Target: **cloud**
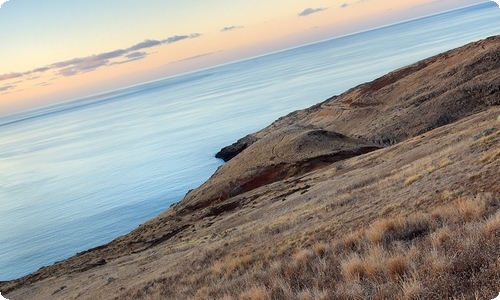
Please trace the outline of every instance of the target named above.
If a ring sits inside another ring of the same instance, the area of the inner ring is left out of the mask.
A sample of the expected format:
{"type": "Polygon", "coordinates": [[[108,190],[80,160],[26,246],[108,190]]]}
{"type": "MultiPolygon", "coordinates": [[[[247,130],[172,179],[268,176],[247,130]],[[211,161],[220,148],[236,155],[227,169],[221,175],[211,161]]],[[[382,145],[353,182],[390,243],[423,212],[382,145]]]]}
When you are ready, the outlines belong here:
{"type": "Polygon", "coordinates": [[[16,86],[11,85],[8,85],[4,86],[0,86],[0,92],[6,91],[11,89],[15,87],[16,86]]]}
{"type": "Polygon", "coordinates": [[[70,60],[59,62],[57,62],[49,66],[50,69],[57,68],[61,68],[66,67],[71,65],[80,63],[80,62],[84,60],[81,58],[75,58],[70,60]]]}
{"type": "Polygon", "coordinates": [[[34,73],[43,73],[51,70],[55,70],[56,74],[63,76],[72,76],[78,74],[92,71],[105,66],[109,66],[126,63],[144,58],[149,54],[138,50],[157,46],[160,45],[174,43],[182,40],[196,38],[202,36],[200,33],[194,33],[189,35],[175,35],[162,40],[147,39],[128,48],[115,50],[85,57],[75,58],[68,60],[57,62],[47,66],[37,68],[31,71],[25,72],[24,73],[14,72],[4,74],[0,74],[0,81],[18,78],[34,73]],[[112,62],[111,60],[125,57],[125,60],[112,62]]]}
{"type": "Polygon", "coordinates": [[[42,67],[34,69],[32,72],[35,73],[39,72],[42,73],[46,71],[51,69],[52,68],[45,66],[47,67],[42,67]]]}
{"type": "Polygon", "coordinates": [[[240,29],[245,27],[243,26],[227,26],[229,27],[225,27],[219,31],[224,32],[240,29]]]}
{"type": "Polygon", "coordinates": [[[145,52],[134,52],[130,53],[124,56],[127,58],[130,59],[138,59],[143,58],[148,54],[145,52]]]}
{"type": "Polygon", "coordinates": [[[168,38],[162,41],[162,43],[168,44],[180,41],[185,39],[189,39],[196,38],[202,36],[202,34],[196,33],[189,35],[182,35],[180,36],[176,35],[168,38]]]}
{"type": "Polygon", "coordinates": [[[9,1],[7,0],[0,0],[0,9],[3,5],[4,4],[9,1]]]}
{"type": "Polygon", "coordinates": [[[118,50],[116,50],[109,52],[102,53],[95,56],[95,58],[99,60],[103,60],[115,58],[122,56],[127,53],[128,53],[128,51],[120,49],[118,50]]]}
{"type": "Polygon", "coordinates": [[[142,49],[156,46],[162,44],[162,42],[157,40],[146,40],[144,41],[139,43],[129,48],[126,49],[129,51],[136,51],[142,49]]]}
{"type": "MultiPolygon", "coordinates": [[[[346,8],[346,7],[362,3],[363,2],[369,1],[367,0],[359,0],[353,3],[348,3],[344,2],[344,3],[340,5],[340,8],[346,8]]],[[[443,0],[439,0],[441,1],[443,0]]]]}
{"type": "Polygon", "coordinates": [[[168,38],[162,41],[162,43],[168,44],[180,41],[188,38],[190,37],[186,35],[182,35],[180,36],[176,35],[168,38]]]}
{"type": "Polygon", "coordinates": [[[46,86],[54,84],[50,82],[44,82],[36,84],[38,86],[46,86]]]}
{"type": "Polygon", "coordinates": [[[323,11],[327,9],[328,8],[307,8],[298,14],[298,16],[307,16],[311,14],[323,11]]]}
{"type": "Polygon", "coordinates": [[[201,54],[189,57],[179,60],[171,62],[170,64],[175,63],[181,62],[189,60],[197,59],[198,58],[208,56],[217,53],[222,52],[222,50],[217,50],[219,51],[215,51],[201,54]]]}
{"type": "Polygon", "coordinates": [[[9,73],[1,75],[0,76],[0,81],[7,80],[15,78],[17,78],[21,77],[25,75],[25,73],[17,73],[11,72],[13,73],[9,73]]]}
{"type": "Polygon", "coordinates": [[[91,56],[84,58],[79,58],[64,62],[63,62],[58,65],[62,66],[58,73],[64,76],[70,76],[85,72],[92,71],[109,63],[109,59],[119,57],[126,53],[121,50],[114,51],[91,56]],[[119,52],[122,54],[117,54],[119,52]]]}
{"type": "Polygon", "coordinates": [[[95,70],[101,67],[125,63],[141,59],[146,57],[148,53],[137,50],[149,48],[165,44],[169,44],[188,39],[195,38],[202,35],[198,33],[187,35],[175,35],[162,40],[147,39],[128,48],[124,49],[120,49],[83,58],[76,58],[69,60],[55,63],[47,68],[60,68],[58,74],[66,77],[95,70]],[[126,60],[115,62],[110,62],[111,59],[119,58],[122,57],[126,58],[126,60]]]}
{"type": "Polygon", "coordinates": [[[154,40],[148,39],[141,42],[126,49],[127,53],[129,51],[135,51],[146,48],[154,47],[163,44],[168,44],[180,41],[182,40],[196,38],[201,36],[201,34],[197,33],[193,33],[195,34],[185,35],[175,35],[167,38],[163,40],[154,40]]]}
{"type": "MultiPolygon", "coordinates": [[[[119,61],[110,63],[109,66],[116,65],[118,65],[134,61],[142,59],[152,53],[142,52],[136,51],[138,52],[133,52],[123,56],[127,59],[125,60],[119,61]]],[[[153,53],[155,53],[154,51],[153,53]]]]}
{"type": "Polygon", "coordinates": [[[110,66],[115,65],[123,64],[126,63],[142,59],[149,55],[147,52],[133,52],[131,53],[124,56],[124,57],[128,59],[116,62],[113,62],[109,64],[110,66]]]}

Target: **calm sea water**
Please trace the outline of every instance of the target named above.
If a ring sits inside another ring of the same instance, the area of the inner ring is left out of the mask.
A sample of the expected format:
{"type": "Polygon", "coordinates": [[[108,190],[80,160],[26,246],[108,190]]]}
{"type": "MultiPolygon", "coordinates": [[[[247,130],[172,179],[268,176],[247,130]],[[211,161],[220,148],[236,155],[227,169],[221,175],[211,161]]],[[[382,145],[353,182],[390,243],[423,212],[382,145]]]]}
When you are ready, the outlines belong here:
{"type": "Polygon", "coordinates": [[[0,280],[13,279],[92,247],[100,245],[128,232],[166,209],[173,203],[182,199],[185,193],[205,181],[223,162],[214,158],[214,154],[222,147],[247,134],[262,128],[286,113],[310,106],[356,85],[373,79],[397,68],[427,57],[488,36],[500,34],[500,9],[490,1],[479,5],[301,47],[172,78],[161,80],[108,93],[0,118],[0,280]]]}

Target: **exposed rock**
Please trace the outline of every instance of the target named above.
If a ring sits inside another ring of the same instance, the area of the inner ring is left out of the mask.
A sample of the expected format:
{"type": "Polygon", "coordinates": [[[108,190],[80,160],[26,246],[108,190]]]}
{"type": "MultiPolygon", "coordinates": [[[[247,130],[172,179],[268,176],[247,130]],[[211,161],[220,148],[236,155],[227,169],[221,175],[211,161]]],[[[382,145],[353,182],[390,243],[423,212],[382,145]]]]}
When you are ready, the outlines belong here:
{"type": "Polygon", "coordinates": [[[223,159],[226,163],[228,161],[240,153],[256,141],[257,139],[251,135],[247,135],[231,145],[225,147],[220,150],[215,156],[217,158],[223,159]]]}
{"type": "Polygon", "coordinates": [[[499,103],[500,70],[500,36],[495,36],[429,58],[394,71],[371,82],[365,83],[307,109],[295,111],[277,120],[267,127],[243,138],[225,149],[225,153],[231,153],[232,159],[223,166],[203,185],[187,194],[178,207],[189,211],[205,207],[267,184],[312,171],[332,163],[397,143],[464,118],[499,103]]]}

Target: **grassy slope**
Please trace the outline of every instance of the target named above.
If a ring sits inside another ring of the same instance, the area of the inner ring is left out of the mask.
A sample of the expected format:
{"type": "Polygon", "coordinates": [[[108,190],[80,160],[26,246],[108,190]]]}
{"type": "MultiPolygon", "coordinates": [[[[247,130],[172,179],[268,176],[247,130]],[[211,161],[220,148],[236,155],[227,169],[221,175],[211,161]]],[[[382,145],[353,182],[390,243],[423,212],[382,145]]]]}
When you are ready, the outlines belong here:
{"type": "Polygon", "coordinates": [[[449,125],[389,148],[351,159],[305,176],[258,189],[240,199],[248,204],[202,223],[199,234],[180,239],[177,250],[184,254],[172,261],[167,257],[158,260],[165,263],[167,272],[153,275],[125,291],[117,298],[146,299],[365,299],[415,299],[420,298],[491,299],[498,293],[500,278],[500,192],[498,184],[500,161],[500,108],[476,115],[458,124],[449,125]],[[213,222],[209,230],[201,229],[213,222]]]}
{"type": "Polygon", "coordinates": [[[331,119],[353,118],[362,113],[366,116],[358,127],[334,127],[344,134],[354,129],[353,136],[369,141],[383,140],[382,133],[394,132],[400,143],[366,154],[325,165],[311,172],[282,179],[191,210],[201,189],[195,190],[190,201],[184,201],[131,233],[97,249],[84,253],[19,280],[0,284],[0,291],[8,290],[7,299],[306,299],[424,298],[489,299],[498,294],[500,278],[500,175],[500,111],[496,89],[500,89],[498,66],[499,41],[496,37],[481,53],[481,42],[462,48],[462,56],[455,52],[432,58],[426,63],[396,71],[381,79],[354,89],[335,99],[281,119],[257,135],[262,138],[281,128],[280,124],[308,123],[332,129],[331,119]],[[435,86],[426,92],[440,90],[444,83],[432,81],[437,65],[446,63],[448,69],[441,70],[441,82],[446,74],[455,74],[458,89],[428,98],[418,95],[403,105],[391,97],[393,103],[375,107],[385,112],[375,123],[374,114],[366,114],[369,97],[359,97],[362,93],[381,97],[380,90],[390,93],[398,90],[416,94],[409,70],[424,70],[414,74],[428,78],[425,84],[435,86]],[[429,106],[430,120],[443,121],[441,115],[460,116],[459,121],[425,132],[441,124],[416,123],[405,131],[396,131],[404,123],[393,121],[415,111],[407,109],[416,104],[429,106]],[[470,109],[460,114],[464,107],[448,108],[454,97],[470,109]],[[441,100],[442,106],[432,106],[434,97],[441,100]],[[354,95],[365,102],[349,101],[354,95]],[[481,106],[485,99],[492,105],[481,106]],[[472,65],[480,69],[466,69],[472,65]],[[380,132],[372,128],[386,128],[380,132]],[[430,72],[422,65],[431,66],[430,72]],[[463,82],[464,76],[472,77],[463,82]]]}

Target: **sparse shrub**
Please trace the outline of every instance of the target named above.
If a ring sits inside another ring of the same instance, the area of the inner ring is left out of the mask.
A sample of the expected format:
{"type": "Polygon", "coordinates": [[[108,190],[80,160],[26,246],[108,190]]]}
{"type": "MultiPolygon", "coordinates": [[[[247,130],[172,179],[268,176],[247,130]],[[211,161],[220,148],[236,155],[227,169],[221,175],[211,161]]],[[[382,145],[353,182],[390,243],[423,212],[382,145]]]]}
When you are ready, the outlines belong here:
{"type": "Polygon", "coordinates": [[[346,260],[341,263],[342,272],[343,276],[347,282],[354,281],[358,281],[362,278],[366,276],[365,268],[364,265],[364,261],[356,254],[355,254],[351,256],[346,260]]]}
{"type": "MultiPolygon", "coordinates": [[[[500,199],[490,194],[474,198],[460,198],[426,213],[415,213],[407,217],[385,218],[376,220],[368,226],[337,237],[328,244],[307,235],[305,248],[271,253],[273,247],[262,249],[264,253],[216,251],[208,251],[200,257],[199,263],[210,268],[194,267],[192,273],[179,272],[178,276],[151,281],[138,292],[129,294],[124,298],[149,299],[271,299],[275,300],[298,299],[418,299],[438,298],[443,299],[488,299],[493,297],[500,281],[500,260],[498,256],[500,249],[500,199]],[[206,257],[218,257],[210,264],[206,257]],[[169,287],[180,285],[177,290],[169,287]]],[[[293,247],[288,242],[286,247],[293,247]]]]}
{"type": "Polygon", "coordinates": [[[299,251],[293,256],[292,263],[296,265],[303,265],[307,263],[314,258],[315,255],[313,251],[309,249],[303,249],[299,251]]]}
{"type": "Polygon", "coordinates": [[[403,255],[399,254],[398,255],[388,258],[387,263],[387,269],[388,275],[391,281],[395,283],[399,282],[407,273],[409,269],[409,267],[403,255]]]}
{"type": "Polygon", "coordinates": [[[364,267],[367,279],[375,283],[382,283],[385,281],[386,273],[387,251],[379,245],[372,245],[368,250],[365,256],[364,261],[364,267]]]}
{"type": "Polygon", "coordinates": [[[456,201],[454,206],[457,210],[460,216],[457,221],[466,222],[476,220],[485,214],[486,210],[485,203],[484,201],[476,201],[475,199],[467,198],[461,198],[456,201]]]}
{"type": "Polygon", "coordinates": [[[421,281],[414,277],[411,277],[401,282],[402,299],[406,299],[410,300],[417,299],[424,299],[426,294],[426,289],[422,283],[421,281]]]}
{"type": "Polygon", "coordinates": [[[438,166],[438,168],[443,168],[451,164],[453,162],[449,159],[445,159],[441,160],[438,166]]]}
{"type": "Polygon", "coordinates": [[[389,233],[395,231],[398,225],[396,225],[396,221],[392,219],[380,219],[382,220],[378,220],[371,224],[369,228],[365,231],[366,237],[373,243],[377,243],[381,242],[386,238],[389,233]]]}
{"type": "Polygon", "coordinates": [[[457,199],[460,194],[460,191],[456,190],[452,191],[446,190],[440,194],[439,199],[442,202],[450,202],[457,199]]]}
{"type": "Polygon", "coordinates": [[[439,168],[435,166],[429,166],[426,170],[428,174],[430,174],[437,170],[439,168]]]}
{"type": "Polygon", "coordinates": [[[322,257],[326,254],[326,252],[330,250],[330,246],[324,243],[318,242],[313,244],[312,249],[317,256],[322,257]]]}
{"type": "Polygon", "coordinates": [[[244,300],[263,300],[270,299],[269,297],[269,293],[266,287],[262,286],[252,286],[247,290],[243,292],[239,295],[239,299],[244,300]]]}
{"type": "Polygon", "coordinates": [[[413,183],[421,179],[424,176],[421,174],[418,174],[411,176],[405,180],[404,185],[404,186],[408,186],[413,183]]]}
{"type": "Polygon", "coordinates": [[[500,149],[495,149],[485,154],[480,158],[480,162],[485,163],[487,162],[490,163],[498,159],[500,159],[500,149]]]}

